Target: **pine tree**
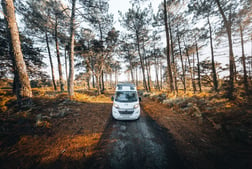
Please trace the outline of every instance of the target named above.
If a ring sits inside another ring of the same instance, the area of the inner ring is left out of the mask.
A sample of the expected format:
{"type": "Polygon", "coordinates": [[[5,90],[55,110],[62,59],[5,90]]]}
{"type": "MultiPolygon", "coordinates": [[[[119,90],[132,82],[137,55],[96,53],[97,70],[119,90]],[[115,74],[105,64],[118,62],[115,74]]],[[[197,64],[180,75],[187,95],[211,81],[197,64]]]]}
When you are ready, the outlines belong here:
{"type": "Polygon", "coordinates": [[[15,12],[15,8],[13,2],[13,0],[2,0],[2,5],[7,23],[9,31],[11,47],[13,54],[13,67],[15,71],[14,71],[16,90],[16,94],[18,102],[20,105],[25,104],[29,103],[31,98],[32,98],[32,92],[26,66],[24,60],[20,42],[19,33],[16,21],[15,12]]]}

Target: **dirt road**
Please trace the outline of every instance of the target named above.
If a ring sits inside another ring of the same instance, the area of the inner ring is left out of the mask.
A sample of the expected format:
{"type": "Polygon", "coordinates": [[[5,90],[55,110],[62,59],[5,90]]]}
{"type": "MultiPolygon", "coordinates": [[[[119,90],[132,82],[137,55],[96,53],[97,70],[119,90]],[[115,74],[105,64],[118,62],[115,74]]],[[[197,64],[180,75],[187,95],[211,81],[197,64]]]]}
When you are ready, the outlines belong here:
{"type": "Polygon", "coordinates": [[[97,150],[98,152],[89,160],[89,164],[87,168],[99,168],[122,169],[130,168],[133,169],[140,169],[145,168],[152,169],[162,169],[166,168],[179,169],[185,168],[183,160],[180,159],[176,152],[176,149],[171,136],[169,135],[167,131],[159,126],[142,111],[141,118],[135,121],[117,121],[111,118],[111,119],[103,135],[100,143],[97,150]]]}
{"type": "Polygon", "coordinates": [[[140,119],[136,121],[117,121],[112,119],[111,114],[112,103],[94,103],[74,101],[70,101],[62,96],[52,99],[44,98],[35,99],[33,108],[23,112],[9,112],[9,116],[0,116],[0,168],[7,169],[13,168],[62,169],[84,168],[89,169],[122,169],[126,168],[137,169],[159,169],[157,168],[172,169],[241,169],[252,169],[252,148],[250,144],[232,139],[226,135],[226,132],[217,130],[205,119],[200,120],[185,113],[179,113],[165,105],[155,102],[150,99],[144,98],[141,104],[142,112],[140,119]],[[37,116],[44,117],[40,123],[43,125],[37,126],[36,120],[37,116]]]}

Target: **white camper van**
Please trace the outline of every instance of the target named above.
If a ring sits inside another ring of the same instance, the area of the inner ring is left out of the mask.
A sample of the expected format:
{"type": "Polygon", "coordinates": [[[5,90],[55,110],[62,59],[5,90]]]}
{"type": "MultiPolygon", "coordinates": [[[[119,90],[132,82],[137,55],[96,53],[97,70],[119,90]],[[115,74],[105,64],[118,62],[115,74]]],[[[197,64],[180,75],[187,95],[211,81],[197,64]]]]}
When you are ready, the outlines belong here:
{"type": "Polygon", "coordinates": [[[132,84],[118,84],[116,88],[115,95],[113,96],[112,97],[113,102],[112,113],[113,118],[119,120],[134,120],[139,119],[140,115],[140,108],[139,101],[141,101],[141,99],[142,98],[138,97],[136,86],[132,84]]]}

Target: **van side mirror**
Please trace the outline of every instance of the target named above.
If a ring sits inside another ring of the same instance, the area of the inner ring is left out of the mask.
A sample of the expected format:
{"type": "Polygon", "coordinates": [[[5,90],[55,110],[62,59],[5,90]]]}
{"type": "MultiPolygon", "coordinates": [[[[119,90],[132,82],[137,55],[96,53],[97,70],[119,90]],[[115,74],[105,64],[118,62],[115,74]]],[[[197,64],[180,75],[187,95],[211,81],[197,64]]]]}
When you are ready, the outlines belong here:
{"type": "Polygon", "coordinates": [[[140,103],[142,100],[140,96],[139,99],[140,103]]]}
{"type": "Polygon", "coordinates": [[[112,96],[111,99],[111,101],[114,101],[114,96],[112,96]]]}

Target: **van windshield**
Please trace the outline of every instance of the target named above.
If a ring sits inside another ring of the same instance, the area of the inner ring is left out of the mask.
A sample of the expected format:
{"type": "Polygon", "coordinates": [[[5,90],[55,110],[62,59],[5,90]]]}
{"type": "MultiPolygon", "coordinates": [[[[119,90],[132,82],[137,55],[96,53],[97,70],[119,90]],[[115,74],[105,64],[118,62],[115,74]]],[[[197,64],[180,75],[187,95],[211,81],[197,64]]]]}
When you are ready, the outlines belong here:
{"type": "Polygon", "coordinates": [[[116,94],[115,101],[120,102],[136,102],[137,100],[137,95],[136,91],[117,91],[116,94]]]}

